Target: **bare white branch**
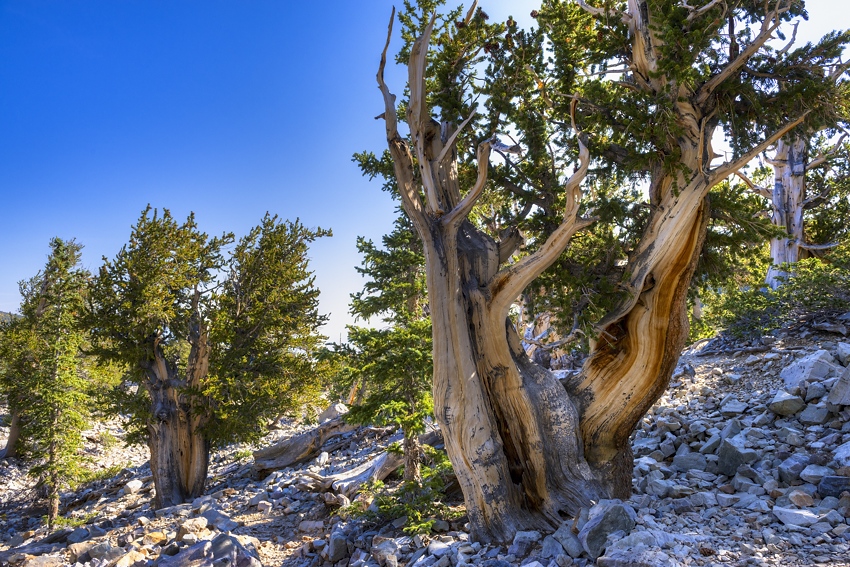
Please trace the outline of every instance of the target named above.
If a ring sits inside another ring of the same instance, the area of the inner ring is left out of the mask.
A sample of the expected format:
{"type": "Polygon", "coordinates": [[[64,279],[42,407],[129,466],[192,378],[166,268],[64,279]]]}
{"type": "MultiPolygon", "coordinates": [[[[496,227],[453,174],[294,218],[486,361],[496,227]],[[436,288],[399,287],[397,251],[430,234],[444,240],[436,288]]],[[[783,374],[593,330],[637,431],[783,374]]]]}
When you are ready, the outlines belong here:
{"type": "Polygon", "coordinates": [[[810,111],[803,114],[793,121],[788,123],[768,137],[761,143],[754,147],[737,159],[724,163],[710,171],[710,178],[709,185],[713,186],[722,179],[740,170],[749,162],[776,142],[794,128],[803,122],[810,111]]]}
{"type": "Polygon", "coordinates": [[[432,214],[438,216],[444,213],[440,205],[438,194],[431,163],[427,156],[426,147],[426,122],[431,120],[430,112],[427,106],[427,96],[425,84],[427,68],[427,54],[436,17],[435,13],[421,36],[417,38],[412,47],[408,66],[410,95],[408,110],[408,123],[415,146],[417,158],[420,170],[422,183],[425,189],[427,211],[432,214]]]}
{"type": "Polygon", "coordinates": [[[628,24],[632,19],[630,14],[616,10],[608,10],[591,6],[584,0],[576,0],[577,5],[592,15],[597,16],[604,16],[608,17],[613,16],[622,21],[623,23],[628,24]]]}
{"type": "Polygon", "coordinates": [[[385,110],[379,118],[383,117],[385,121],[388,146],[393,157],[394,170],[401,198],[405,208],[418,230],[424,230],[424,207],[414,182],[413,171],[413,160],[406,143],[400,137],[397,128],[397,114],[395,104],[396,97],[389,91],[384,78],[388,47],[390,43],[395,13],[395,9],[393,8],[388,27],[388,32],[386,42],[382,52],[377,78],[378,85],[383,97],[385,110]]]}
{"type": "Polygon", "coordinates": [[[788,43],[780,50],[777,52],[776,57],[780,57],[786,54],[794,44],[796,40],[797,32],[799,24],[799,21],[794,23],[793,29],[792,36],[788,43]]]}
{"type": "Polygon", "coordinates": [[[575,111],[578,100],[574,98],[571,105],[571,120],[579,145],[579,153],[580,165],[565,184],[566,203],[563,221],[536,252],[501,270],[494,277],[489,286],[493,295],[494,305],[497,301],[499,309],[506,311],[515,298],[524,290],[526,286],[557,259],[577,231],[593,223],[596,219],[587,219],[578,217],[581,195],[579,186],[586,176],[590,160],[589,151],[581,140],[581,134],[575,126],[575,111]]]}
{"type": "Polygon", "coordinates": [[[735,171],[735,175],[736,175],[754,192],[765,198],[772,199],[774,193],[770,189],[756,184],[747,176],[740,171],[735,171]]]}
{"type": "Polygon", "coordinates": [[[456,140],[459,134],[466,125],[472,120],[475,115],[475,109],[471,113],[449,137],[439,155],[434,161],[438,167],[440,166],[447,155],[449,155],[453,148],[456,140]]]}
{"type": "Polygon", "coordinates": [[[488,140],[479,144],[477,151],[477,161],[478,173],[475,185],[467,193],[463,198],[442,220],[446,226],[458,226],[468,214],[483,191],[488,175],[489,158],[491,148],[490,141],[488,140]]]}
{"type": "Polygon", "coordinates": [[[690,22],[716,6],[720,4],[725,4],[725,0],[713,0],[704,6],[700,8],[696,8],[689,5],[686,0],[681,0],[683,1],[679,4],[690,11],[687,17],[687,21],[690,22]]]}
{"type": "Polygon", "coordinates": [[[744,66],[755,53],[771,38],[773,33],[781,24],[779,16],[790,9],[790,3],[784,3],[780,1],[773,11],[769,11],[768,2],[764,3],[765,15],[759,34],[753,40],[735,59],[731,61],[716,75],[701,86],[697,92],[697,102],[702,105],[712,93],[725,81],[744,66]]]}

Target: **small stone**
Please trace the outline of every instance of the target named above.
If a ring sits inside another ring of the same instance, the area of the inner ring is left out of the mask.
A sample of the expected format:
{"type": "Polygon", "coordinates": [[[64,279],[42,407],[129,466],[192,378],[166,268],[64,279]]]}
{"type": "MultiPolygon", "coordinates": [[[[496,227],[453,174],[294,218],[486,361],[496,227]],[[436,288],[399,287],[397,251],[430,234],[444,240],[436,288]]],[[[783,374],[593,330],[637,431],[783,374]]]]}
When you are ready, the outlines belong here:
{"type": "Polygon", "coordinates": [[[259,502],[267,500],[269,496],[267,492],[263,491],[255,495],[249,499],[248,504],[250,506],[258,506],[259,502]]]}
{"type": "Polygon", "coordinates": [[[562,545],[552,535],[544,537],[541,555],[544,558],[552,558],[564,553],[565,551],[562,545]]]}
{"type": "Polygon", "coordinates": [[[748,404],[737,400],[730,400],[720,408],[721,414],[725,417],[732,417],[743,413],[748,409],[748,404]]]}
{"type": "Polygon", "coordinates": [[[805,492],[798,489],[796,489],[791,491],[786,495],[791,502],[795,505],[802,508],[813,506],[814,502],[812,496],[805,492]]]}
{"type": "Polygon", "coordinates": [[[79,543],[89,538],[90,534],[88,529],[81,527],[76,529],[67,536],[67,541],[70,543],[79,543]]]}
{"type": "Polygon", "coordinates": [[[143,545],[163,545],[168,541],[168,537],[166,533],[162,531],[156,531],[146,534],[143,538],[143,545]]]}
{"type": "Polygon", "coordinates": [[[809,402],[816,399],[820,399],[827,394],[827,388],[823,383],[819,382],[814,382],[809,385],[806,391],[805,401],[809,402]]]}
{"type": "MultiPolygon", "coordinates": [[[[835,405],[850,405],[850,365],[843,372],[840,378],[832,387],[827,397],[827,401],[835,405]]],[[[843,363],[847,366],[847,361],[843,363]]]]}
{"type": "Polygon", "coordinates": [[[618,549],[598,558],[595,563],[598,567],[677,567],[683,565],[662,551],[642,549],[638,550],[620,550],[618,549]]]}
{"type": "Polygon", "coordinates": [[[429,543],[427,550],[429,554],[439,558],[449,553],[451,549],[449,545],[438,540],[434,540],[429,543]]]}
{"type": "Polygon", "coordinates": [[[258,512],[262,514],[267,515],[271,513],[273,506],[272,502],[266,501],[260,501],[257,505],[258,512]]]}
{"type": "Polygon", "coordinates": [[[185,537],[188,534],[195,534],[207,528],[208,524],[208,520],[203,517],[198,517],[194,518],[188,519],[181,523],[178,529],[176,539],[183,542],[185,537]]]}
{"type": "Polygon", "coordinates": [[[706,457],[700,453],[686,453],[688,454],[676,455],[673,460],[673,464],[676,469],[680,471],[698,470],[703,471],[706,469],[707,463],[706,457]]]}
{"type": "Polygon", "coordinates": [[[124,489],[125,494],[134,494],[140,491],[143,486],[143,482],[138,479],[134,479],[125,484],[124,489]]]}
{"type": "Polygon", "coordinates": [[[779,465],[778,470],[780,479],[782,482],[789,483],[799,480],[801,471],[811,462],[808,456],[797,453],[792,455],[786,459],[779,465]]]}
{"type": "Polygon", "coordinates": [[[836,354],[839,360],[842,365],[846,366],[850,365],[850,344],[847,343],[839,342],[836,347],[836,354]]]}
{"type": "Polygon", "coordinates": [[[300,522],[298,526],[298,530],[302,532],[308,532],[320,530],[324,528],[324,522],[320,521],[315,521],[305,520],[300,522]]]}
{"type": "Polygon", "coordinates": [[[515,536],[511,545],[508,549],[508,553],[518,557],[525,556],[536,543],[541,540],[542,534],[537,531],[518,531],[515,536]]]}

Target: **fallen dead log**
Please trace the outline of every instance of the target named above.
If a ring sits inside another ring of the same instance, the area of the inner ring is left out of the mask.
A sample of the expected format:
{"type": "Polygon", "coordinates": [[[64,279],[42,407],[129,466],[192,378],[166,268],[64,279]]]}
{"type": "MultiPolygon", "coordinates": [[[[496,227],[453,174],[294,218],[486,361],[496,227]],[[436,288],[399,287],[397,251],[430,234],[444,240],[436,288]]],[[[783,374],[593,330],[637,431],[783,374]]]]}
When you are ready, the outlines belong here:
{"type": "Polygon", "coordinates": [[[323,423],[311,430],[285,439],[271,446],[253,452],[254,462],[253,467],[254,475],[260,478],[272,471],[306,462],[316,456],[325,442],[332,438],[355,430],[357,425],[345,423],[341,416],[323,423]]]}
{"type": "MultiPolygon", "coordinates": [[[[351,469],[331,475],[325,476],[310,472],[304,474],[313,480],[313,491],[324,492],[332,491],[350,498],[356,493],[362,485],[370,481],[383,480],[396,470],[401,467],[404,461],[404,457],[402,453],[395,451],[384,451],[375,457],[351,469]]],[[[420,444],[434,446],[441,444],[443,440],[440,430],[433,430],[419,436],[420,444]]]]}

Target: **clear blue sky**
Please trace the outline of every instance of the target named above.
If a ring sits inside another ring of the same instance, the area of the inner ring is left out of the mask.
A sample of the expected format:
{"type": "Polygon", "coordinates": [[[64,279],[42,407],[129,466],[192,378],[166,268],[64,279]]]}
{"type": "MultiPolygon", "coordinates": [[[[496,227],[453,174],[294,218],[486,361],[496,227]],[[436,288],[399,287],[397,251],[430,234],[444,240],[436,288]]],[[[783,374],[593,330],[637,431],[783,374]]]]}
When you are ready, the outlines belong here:
{"type": "MultiPolygon", "coordinates": [[[[267,212],[334,230],[334,237],[315,243],[310,254],[322,296],[322,310],[332,316],[325,332],[336,341],[348,321],[348,295],[362,287],[355,244],[358,234],[377,240],[391,227],[394,205],[376,184],[363,179],[350,157],[354,151],[384,149],[383,124],[374,120],[383,107],[374,79],[392,0],[301,2],[287,0],[242,2],[224,1],[0,0],[0,310],[16,312],[19,301],[17,282],[33,275],[44,265],[50,237],[75,238],[84,245],[84,263],[95,271],[104,255],[112,257],[128,239],[130,228],[146,205],[169,209],[179,219],[194,211],[201,229],[214,235],[229,230],[241,236],[267,212]]],[[[812,22],[801,25],[801,40],[850,24],[847,8],[839,0],[809,0],[812,22]]],[[[512,13],[524,25],[535,1],[481,1],[482,7],[496,19],[512,13]]],[[[404,73],[397,68],[387,75],[394,92],[403,91],[404,73]]]]}

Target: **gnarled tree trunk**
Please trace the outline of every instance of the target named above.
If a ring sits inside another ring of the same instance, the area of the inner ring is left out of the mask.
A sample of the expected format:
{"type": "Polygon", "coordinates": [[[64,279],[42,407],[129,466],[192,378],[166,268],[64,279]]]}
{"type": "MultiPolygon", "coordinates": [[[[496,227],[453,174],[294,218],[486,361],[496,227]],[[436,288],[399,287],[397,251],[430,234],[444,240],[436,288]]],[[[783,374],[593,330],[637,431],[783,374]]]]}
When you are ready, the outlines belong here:
{"type": "MultiPolygon", "coordinates": [[[[158,341],[153,346],[154,360],[143,365],[148,379],[146,384],[151,400],[151,418],[147,425],[151,468],[156,490],[154,505],[156,509],[181,504],[201,496],[204,492],[209,462],[210,445],[203,433],[206,417],[205,409],[190,389],[197,388],[208,373],[209,349],[207,332],[199,313],[196,309],[190,334],[190,348],[185,379],[180,379],[175,364],[166,358],[158,341]]],[[[196,308],[199,296],[196,292],[195,299],[196,308]]]]}
{"type": "MultiPolygon", "coordinates": [[[[528,360],[507,312],[525,288],[560,256],[575,232],[591,222],[577,216],[581,194],[578,188],[588,169],[589,153],[579,138],[581,165],[565,184],[566,205],[562,222],[537,251],[513,264],[506,264],[517,244],[514,239],[501,242],[477,229],[466,219],[486,184],[490,144],[486,141],[478,146],[478,180],[462,196],[456,171],[455,125],[435,123],[426,104],[425,81],[426,55],[434,20],[412,47],[409,65],[410,98],[407,117],[414,152],[397,130],[395,100],[383,80],[386,46],[377,79],[384,98],[388,144],[403,206],[423,243],[433,335],[435,417],[444,434],[446,448],[463,493],[474,537],[486,541],[510,541],[519,529],[550,529],[594,499],[630,494],[632,461],[628,438],[635,425],[666,387],[687,334],[686,293],[703,241],[708,218],[706,200],[709,189],[778,139],[787,128],[736,161],[711,169],[711,138],[717,123],[712,93],[723,77],[694,92],[670,83],[658,72],[652,28],[636,0],[629,1],[629,23],[633,28],[636,80],[645,87],[670,94],[681,130],[668,141],[667,153],[681,155],[682,167],[668,174],[660,162],[653,172],[650,200],[653,208],[644,237],[629,262],[629,296],[599,323],[600,337],[580,375],[566,390],[550,372],[528,360]]],[[[766,42],[772,29],[758,37],[766,42]]]]}

